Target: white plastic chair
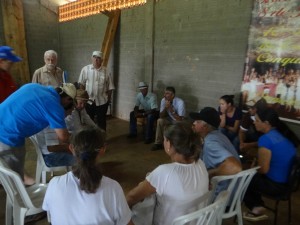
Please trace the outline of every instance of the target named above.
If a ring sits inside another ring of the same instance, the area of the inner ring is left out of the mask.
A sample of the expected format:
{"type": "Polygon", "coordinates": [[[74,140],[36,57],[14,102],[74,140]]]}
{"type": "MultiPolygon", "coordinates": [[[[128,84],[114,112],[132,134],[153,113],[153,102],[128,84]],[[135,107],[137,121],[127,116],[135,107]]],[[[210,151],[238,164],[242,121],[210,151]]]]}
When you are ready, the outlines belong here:
{"type": "Polygon", "coordinates": [[[243,225],[242,213],[241,206],[243,198],[250,182],[255,174],[259,168],[260,167],[257,167],[249,169],[240,172],[234,175],[222,176],[217,176],[213,177],[211,181],[212,185],[212,189],[214,193],[217,189],[219,183],[224,181],[228,181],[229,182],[228,186],[226,190],[229,191],[229,196],[227,200],[227,206],[226,210],[223,215],[223,219],[228,218],[230,218],[234,216],[237,216],[239,225],[243,225]]]}
{"type": "Polygon", "coordinates": [[[44,197],[47,187],[47,185],[43,184],[35,184],[26,189],[21,178],[17,173],[8,168],[6,163],[0,158],[0,180],[5,190],[7,195],[6,202],[6,225],[24,225],[24,220],[26,216],[34,215],[38,213],[43,212],[42,205],[44,197]]]}
{"type": "MultiPolygon", "coordinates": [[[[194,225],[220,225],[222,222],[222,215],[223,215],[227,200],[229,195],[229,191],[222,191],[218,196],[215,202],[207,206],[196,211],[183,216],[181,216],[177,218],[173,221],[173,225],[183,225],[188,223],[189,225],[193,224],[194,225]]],[[[206,200],[210,200],[210,196],[206,196],[206,200]]]]}
{"type": "Polygon", "coordinates": [[[69,166],[65,166],[49,167],[46,165],[43,157],[42,152],[39,147],[37,140],[35,136],[34,136],[29,137],[29,138],[33,144],[37,155],[37,159],[36,176],[36,184],[41,183],[41,179],[43,184],[46,184],[46,172],[51,172],[51,175],[53,175],[53,172],[58,171],[70,171],[71,169],[71,167],[69,166]]]}

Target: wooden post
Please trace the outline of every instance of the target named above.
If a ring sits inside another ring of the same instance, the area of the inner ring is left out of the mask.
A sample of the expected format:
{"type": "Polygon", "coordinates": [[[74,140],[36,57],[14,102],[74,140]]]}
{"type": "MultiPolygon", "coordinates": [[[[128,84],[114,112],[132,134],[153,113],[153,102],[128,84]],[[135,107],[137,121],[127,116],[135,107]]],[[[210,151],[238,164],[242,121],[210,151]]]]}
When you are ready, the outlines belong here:
{"type": "Polygon", "coordinates": [[[108,63],[110,53],[114,39],[116,30],[118,25],[121,9],[120,11],[119,9],[112,12],[108,13],[101,12],[103,13],[109,17],[109,18],[106,29],[105,36],[103,40],[102,46],[101,50],[103,55],[103,60],[102,65],[106,67],[108,63]]]}
{"type": "Polygon", "coordinates": [[[25,31],[24,24],[23,5],[22,0],[2,0],[2,16],[4,27],[4,31],[5,41],[6,45],[11,46],[14,50],[17,55],[21,56],[23,60],[15,64],[12,69],[11,72],[17,84],[21,85],[22,84],[30,82],[30,76],[28,62],[28,58],[26,44],[25,31]]]}

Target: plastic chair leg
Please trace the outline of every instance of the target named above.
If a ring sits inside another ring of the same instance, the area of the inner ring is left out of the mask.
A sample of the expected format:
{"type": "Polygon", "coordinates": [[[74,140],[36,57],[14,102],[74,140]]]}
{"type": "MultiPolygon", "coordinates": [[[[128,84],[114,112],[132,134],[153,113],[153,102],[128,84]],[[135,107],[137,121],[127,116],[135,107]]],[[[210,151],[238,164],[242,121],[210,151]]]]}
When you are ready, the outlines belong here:
{"type": "Polygon", "coordinates": [[[41,181],[42,169],[42,167],[39,162],[37,162],[36,173],[36,182],[38,185],[41,181]]]}
{"type": "Polygon", "coordinates": [[[42,171],[42,183],[45,184],[46,184],[46,171],[42,171]]]}
{"type": "Polygon", "coordinates": [[[6,209],[5,224],[8,225],[13,225],[13,207],[11,203],[7,197],[6,204],[6,209]]]}

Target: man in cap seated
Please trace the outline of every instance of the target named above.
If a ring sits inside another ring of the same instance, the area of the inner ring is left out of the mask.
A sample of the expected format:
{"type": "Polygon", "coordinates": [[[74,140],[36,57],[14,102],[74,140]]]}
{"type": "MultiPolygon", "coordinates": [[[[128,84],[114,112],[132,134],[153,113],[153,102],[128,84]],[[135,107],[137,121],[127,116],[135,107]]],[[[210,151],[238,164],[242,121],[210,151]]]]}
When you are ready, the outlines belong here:
{"type": "Polygon", "coordinates": [[[65,120],[68,130],[73,133],[76,133],[83,129],[88,127],[90,128],[94,127],[95,129],[97,126],[87,113],[85,109],[85,107],[89,98],[87,91],[81,89],[77,89],[75,100],[75,107],[71,113],[71,114],[67,116],[65,120]]]}
{"type": "Polygon", "coordinates": [[[263,133],[257,131],[254,124],[255,118],[255,114],[259,111],[264,111],[267,107],[267,103],[265,99],[261,97],[257,97],[245,103],[248,107],[248,112],[245,114],[243,116],[240,127],[238,136],[233,142],[234,145],[236,149],[239,153],[247,153],[249,150],[258,148],[257,141],[258,143],[258,139],[262,134],[263,133]]]}
{"type": "Polygon", "coordinates": [[[154,123],[158,117],[157,104],[157,99],[156,95],[148,91],[148,86],[145,82],[140,82],[138,88],[140,90],[140,94],[139,92],[136,97],[136,101],[134,109],[135,110],[130,113],[130,132],[128,136],[128,138],[133,138],[137,136],[137,118],[145,118],[147,119],[145,136],[145,144],[150,144],[153,140],[153,135],[154,123]]]}
{"type": "Polygon", "coordinates": [[[55,89],[51,86],[47,87],[37,84],[24,84],[22,87],[8,97],[4,102],[0,104],[0,157],[7,163],[10,168],[20,174],[21,177],[24,177],[25,150],[25,138],[33,135],[39,132],[48,126],[54,130],[58,138],[61,143],[67,143],[69,139],[69,134],[64,119],[64,108],[69,108],[73,103],[76,93],[75,85],[67,83],[55,89]]]}
{"type": "Polygon", "coordinates": [[[194,120],[193,124],[193,128],[195,132],[202,138],[203,142],[203,151],[201,157],[205,164],[209,174],[210,178],[215,176],[224,175],[232,175],[237,173],[242,170],[242,166],[237,152],[232,144],[228,138],[218,130],[220,122],[220,118],[218,112],[214,108],[210,107],[206,107],[199,112],[194,112],[190,113],[190,117],[194,120]]]}

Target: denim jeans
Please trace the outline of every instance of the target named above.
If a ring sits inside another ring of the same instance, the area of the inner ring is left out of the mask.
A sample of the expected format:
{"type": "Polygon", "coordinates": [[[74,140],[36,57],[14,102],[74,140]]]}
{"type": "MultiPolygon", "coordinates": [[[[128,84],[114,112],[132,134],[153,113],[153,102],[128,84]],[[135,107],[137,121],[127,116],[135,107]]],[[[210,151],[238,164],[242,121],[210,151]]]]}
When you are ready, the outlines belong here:
{"type": "Polygon", "coordinates": [[[45,163],[48,167],[65,166],[72,166],[75,162],[76,161],[74,156],[73,155],[69,153],[60,152],[58,153],[43,154],[43,156],[45,163]]]}
{"type": "MultiPolygon", "coordinates": [[[[147,118],[146,131],[145,135],[145,139],[148,140],[153,138],[153,136],[154,130],[153,132],[154,127],[154,123],[156,120],[158,116],[156,113],[152,113],[154,114],[148,114],[146,118],[147,118]]],[[[133,110],[130,114],[130,134],[136,135],[137,133],[137,119],[136,119],[134,111],[133,110]]]]}

